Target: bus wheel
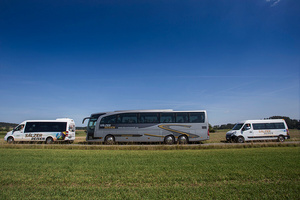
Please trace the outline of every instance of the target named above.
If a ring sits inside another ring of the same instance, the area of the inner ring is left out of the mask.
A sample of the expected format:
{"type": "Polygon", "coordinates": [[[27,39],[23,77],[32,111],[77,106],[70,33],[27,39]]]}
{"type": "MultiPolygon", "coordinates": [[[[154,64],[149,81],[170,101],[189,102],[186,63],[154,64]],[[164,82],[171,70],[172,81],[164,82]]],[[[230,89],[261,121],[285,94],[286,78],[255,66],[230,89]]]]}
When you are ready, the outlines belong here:
{"type": "Polygon", "coordinates": [[[53,142],[53,138],[51,137],[49,137],[47,138],[45,143],[48,144],[52,144],[53,142]]]}
{"type": "Polygon", "coordinates": [[[105,144],[111,145],[115,143],[115,139],[114,136],[110,135],[107,135],[105,138],[105,144]]]}
{"type": "Polygon", "coordinates": [[[240,136],[240,138],[239,136],[236,140],[237,143],[244,143],[244,138],[240,136]]]}
{"type": "Polygon", "coordinates": [[[281,134],[278,138],[279,143],[280,142],[284,142],[285,139],[281,134]]]}
{"type": "Polygon", "coordinates": [[[178,143],[181,144],[188,144],[188,139],[186,135],[181,135],[178,139],[178,143]]]}
{"type": "Polygon", "coordinates": [[[175,140],[173,136],[169,135],[165,137],[164,142],[165,144],[170,145],[174,144],[175,140]]]}
{"type": "Polygon", "coordinates": [[[7,140],[7,141],[9,144],[14,143],[14,141],[13,137],[9,137],[7,140]]]}

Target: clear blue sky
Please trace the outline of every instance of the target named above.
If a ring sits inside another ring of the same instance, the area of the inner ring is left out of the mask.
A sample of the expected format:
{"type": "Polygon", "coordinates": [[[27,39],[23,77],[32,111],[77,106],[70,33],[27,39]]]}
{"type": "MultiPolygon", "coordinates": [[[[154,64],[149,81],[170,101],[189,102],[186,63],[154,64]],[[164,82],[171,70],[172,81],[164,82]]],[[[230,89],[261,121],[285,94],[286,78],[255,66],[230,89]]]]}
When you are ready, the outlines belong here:
{"type": "Polygon", "coordinates": [[[208,111],[209,120],[212,125],[231,123],[247,119],[259,119],[276,115],[283,115],[299,120],[300,82],[300,0],[205,0],[201,1],[189,0],[182,1],[130,0],[126,1],[118,0],[57,1],[49,0],[37,1],[0,0],[0,121],[18,123],[28,119],[54,119],[60,117],[67,117],[75,119],[77,125],[81,127],[81,120],[95,112],[131,109],[164,109],[185,110],[204,109],[208,111]]]}

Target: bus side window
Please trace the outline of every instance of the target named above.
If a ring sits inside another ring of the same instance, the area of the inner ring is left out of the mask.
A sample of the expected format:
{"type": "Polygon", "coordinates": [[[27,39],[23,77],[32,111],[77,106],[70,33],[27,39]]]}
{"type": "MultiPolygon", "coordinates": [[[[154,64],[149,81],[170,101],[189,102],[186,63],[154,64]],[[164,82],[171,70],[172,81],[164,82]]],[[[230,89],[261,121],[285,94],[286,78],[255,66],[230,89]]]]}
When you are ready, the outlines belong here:
{"type": "Polygon", "coordinates": [[[161,113],[160,118],[160,123],[173,123],[175,122],[175,118],[174,113],[161,113]]]}
{"type": "Polygon", "coordinates": [[[190,113],[190,121],[188,122],[193,123],[204,123],[205,120],[204,113],[190,113]]]}
{"type": "Polygon", "coordinates": [[[176,123],[187,123],[188,121],[188,113],[177,113],[176,118],[176,123]]]}
{"type": "Polygon", "coordinates": [[[137,122],[137,114],[135,113],[125,113],[120,115],[119,114],[118,119],[120,119],[120,122],[126,124],[138,123],[137,122]]]}

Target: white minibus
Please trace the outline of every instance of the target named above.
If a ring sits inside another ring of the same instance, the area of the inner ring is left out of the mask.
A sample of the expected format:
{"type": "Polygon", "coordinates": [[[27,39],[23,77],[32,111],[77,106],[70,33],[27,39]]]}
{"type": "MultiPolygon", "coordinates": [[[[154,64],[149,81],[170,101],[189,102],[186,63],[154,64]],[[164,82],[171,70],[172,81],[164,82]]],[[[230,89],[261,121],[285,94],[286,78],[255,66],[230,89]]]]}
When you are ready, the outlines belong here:
{"type": "Polygon", "coordinates": [[[3,139],[9,143],[20,141],[43,142],[50,144],[56,141],[62,141],[72,143],[75,139],[75,123],[73,119],[65,118],[59,118],[55,120],[27,120],[23,122],[11,131],[7,133],[3,139]]]}
{"type": "Polygon", "coordinates": [[[282,142],[286,139],[290,139],[290,137],[288,127],[284,119],[270,119],[268,120],[248,120],[238,123],[234,126],[232,130],[226,133],[226,140],[229,141],[234,141],[239,143],[243,143],[244,141],[261,140],[277,140],[281,142],[282,142]]]}

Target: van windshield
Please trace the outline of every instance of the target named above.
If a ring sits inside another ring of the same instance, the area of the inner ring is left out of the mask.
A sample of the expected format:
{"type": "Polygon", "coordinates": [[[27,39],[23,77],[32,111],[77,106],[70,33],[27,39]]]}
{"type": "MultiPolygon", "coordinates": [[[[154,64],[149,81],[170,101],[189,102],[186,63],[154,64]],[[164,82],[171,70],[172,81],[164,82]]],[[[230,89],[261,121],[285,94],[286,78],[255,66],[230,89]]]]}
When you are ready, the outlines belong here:
{"type": "Polygon", "coordinates": [[[243,125],[242,123],[239,123],[235,125],[232,130],[240,130],[243,125]]]}

